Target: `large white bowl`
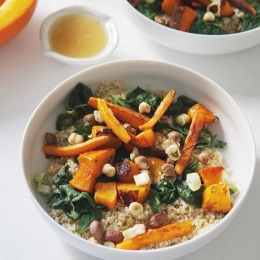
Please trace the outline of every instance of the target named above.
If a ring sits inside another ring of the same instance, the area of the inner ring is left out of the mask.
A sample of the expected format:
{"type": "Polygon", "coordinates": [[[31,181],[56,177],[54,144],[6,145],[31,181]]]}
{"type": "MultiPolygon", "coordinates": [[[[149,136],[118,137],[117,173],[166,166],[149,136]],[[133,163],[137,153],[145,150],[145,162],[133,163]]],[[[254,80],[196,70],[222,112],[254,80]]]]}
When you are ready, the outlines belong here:
{"type": "Polygon", "coordinates": [[[21,151],[21,162],[26,186],[32,200],[43,218],[56,233],[73,246],[89,254],[103,259],[148,260],[164,259],[165,260],[174,259],[190,253],[205,245],[220,234],[231,222],[240,210],[249,190],[254,173],[255,161],[255,148],[251,130],[242,112],[232,98],[219,86],[207,78],[195,72],[175,64],[152,61],[132,60],[128,61],[119,61],[106,63],[89,68],[69,78],[60,84],[49,93],[38,106],[29,121],[23,137],[21,151]],[[186,95],[204,104],[219,117],[219,121],[212,126],[219,139],[227,141],[228,145],[223,151],[224,155],[227,159],[229,166],[233,171],[232,178],[238,181],[240,191],[232,209],[223,220],[209,231],[189,241],[163,249],[136,251],[119,250],[98,245],[85,240],[71,233],[58,224],[47,214],[45,201],[36,191],[32,179],[36,173],[43,170],[47,162],[42,151],[42,138],[46,132],[54,131],[57,115],[63,111],[67,95],[78,82],[82,82],[89,86],[95,92],[101,81],[112,81],[122,79],[126,86],[134,88],[138,86],[143,87],[149,86],[154,89],[162,89],[166,90],[172,88],[176,89],[178,95],[186,95]]]}
{"type": "Polygon", "coordinates": [[[134,8],[127,0],[123,0],[121,3],[123,13],[134,26],[144,35],[153,41],[159,44],[169,48],[183,52],[204,55],[213,55],[226,54],[241,51],[247,49],[256,45],[260,43],[260,27],[252,30],[240,33],[235,34],[223,35],[202,35],[191,33],[184,32],[176,30],[170,28],[159,24],[146,17],[134,8]]]}

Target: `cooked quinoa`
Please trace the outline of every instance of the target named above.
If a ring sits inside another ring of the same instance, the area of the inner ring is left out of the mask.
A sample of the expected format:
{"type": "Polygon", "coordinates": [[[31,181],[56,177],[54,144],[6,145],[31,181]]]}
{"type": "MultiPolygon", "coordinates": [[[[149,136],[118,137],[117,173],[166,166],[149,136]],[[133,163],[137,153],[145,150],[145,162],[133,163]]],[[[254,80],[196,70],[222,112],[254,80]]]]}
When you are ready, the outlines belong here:
{"type": "MultiPolygon", "coordinates": [[[[172,240],[151,245],[143,249],[152,249],[165,247],[183,242],[191,239],[207,231],[223,219],[225,215],[221,213],[204,212],[201,208],[197,208],[184,202],[182,199],[179,198],[169,205],[163,204],[160,205],[160,212],[166,213],[166,224],[188,220],[192,222],[193,228],[192,232],[185,236],[176,238],[172,240]]],[[[123,231],[137,224],[144,224],[148,228],[148,221],[151,216],[154,215],[148,202],[143,203],[143,213],[137,216],[132,215],[129,211],[128,207],[118,201],[116,207],[112,210],[104,212],[102,222],[105,230],[116,230],[123,231]]],[[[77,233],[78,221],[71,221],[63,210],[56,210],[52,208],[52,205],[48,205],[48,212],[53,219],[62,226],[76,235],[88,240],[92,238],[88,229],[81,234],[77,233]]],[[[53,183],[54,180],[59,170],[66,164],[68,164],[70,173],[74,176],[78,168],[76,161],[72,158],[50,158],[46,170],[50,182],[53,183]]],[[[108,93],[112,93],[124,97],[125,90],[122,81],[116,81],[111,83],[107,82],[102,82],[95,96],[111,101],[108,97],[108,93]]],[[[226,168],[225,160],[220,152],[214,148],[205,148],[210,157],[210,166],[222,166],[226,169],[223,178],[227,182],[229,179],[230,170],[226,168]]],[[[58,145],[67,145],[68,136],[74,131],[75,127],[69,127],[68,129],[56,132],[56,136],[58,145]]],[[[161,145],[167,137],[165,133],[157,133],[156,142],[156,147],[161,148],[161,145]]],[[[191,160],[195,160],[199,153],[195,150],[191,160]]],[[[106,241],[105,246],[114,247],[114,244],[106,241]]],[[[199,169],[205,167],[201,162],[198,166],[199,169]]],[[[166,117],[162,120],[173,120],[172,118],[166,117]]],[[[57,192],[57,188],[53,185],[52,190],[57,192]]]]}

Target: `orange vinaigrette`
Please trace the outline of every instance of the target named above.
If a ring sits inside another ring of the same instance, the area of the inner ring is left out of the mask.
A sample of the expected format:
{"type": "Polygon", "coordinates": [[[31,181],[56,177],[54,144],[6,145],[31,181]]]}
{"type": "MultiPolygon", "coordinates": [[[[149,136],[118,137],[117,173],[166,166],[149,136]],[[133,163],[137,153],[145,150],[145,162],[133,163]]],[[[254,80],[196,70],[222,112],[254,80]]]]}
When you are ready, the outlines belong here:
{"type": "Polygon", "coordinates": [[[54,23],[51,27],[49,35],[49,38],[52,50],[58,53],[69,57],[78,58],[85,58],[90,57],[96,55],[102,51],[105,47],[108,41],[108,37],[106,31],[99,21],[95,20],[84,15],[78,14],[71,15],[67,15],[60,18],[56,21],[54,23]]]}

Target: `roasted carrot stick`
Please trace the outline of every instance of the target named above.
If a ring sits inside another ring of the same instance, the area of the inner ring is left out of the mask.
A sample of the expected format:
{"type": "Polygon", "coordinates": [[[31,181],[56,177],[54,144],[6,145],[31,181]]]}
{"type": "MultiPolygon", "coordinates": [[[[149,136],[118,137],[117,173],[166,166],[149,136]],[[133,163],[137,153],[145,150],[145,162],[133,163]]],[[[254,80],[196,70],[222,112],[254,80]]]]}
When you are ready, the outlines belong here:
{"type": "Polygon", "coordinates": [[[136,250],[141,249],[149,245],[162,242],[165,241],[186,235],[187,234],[192,231],[193,227],[191,222],[189,221],[184,221],[186,222],[181,222],[170,224],[157,228],[149,230],[143,234],[137,236],[131,239],[129,239],[117,244],[115,248],[119,249],[136,250]]]}
{"type": "Polygon", "coordinates": [[[61,147],[50,145],[45,145],[43,146],[43,150],[46,155],[50,155],[54,156],[63,157],[75,156],[95,149],[105,144],[110,140],[108,136],[101,136],[94,138],[90,139],[85,142],[78,144],[61,147]]]}
{"type": "Polygon", "coordinates": [[[253,16],[257,15],[256,14],[256,11],[254,7],[244,0],[228,0],[228,2],[229,2],[231,6],[236,7],[244,12],[251,14],[253,16]]]}
{"type": "Polygon", "coordinates": [[[154,114],[150,120],[144,124],[140,125],[139,128],[141,130],[145,130],[152,129],[154,125],[158,122],[168,108],[172,103],[174,99],[175,91],[176,90],[171,89],[164,98],[161,102],[154,114]]]}
{"type": "Polygon", "coordinates": [[[187,113],[191,117],[192,121],[190,126],[189,131],[182,149],[182,154],[176,163],[175,168],[176,174],[180,176],[187,165],[190,159],[196,143],[201,132],[203,128],[207,128],[209,124],[210,124],[218,120],[218,117],[215,115],[209,110],[206,107],[199,103],[197,103],[189,109],[187,113]]]}
{"type": "MultiPolygon", "coordinates": [[[[145,116],[142,114],[127,108],[108,102],[106,102],[107,106],[111,109],[114,115],[117,119],[121,121],[129,124],[133,127],[138,129],[139,125],[141,125],[149,121],[150,119],[149,117],[145,116]]],[[[88,104],[94,108],[97,109],[97,98],[93,97],[92,97],[90,98],[89,99],[88,104]]]]}
{"type": "Polygon", "coordinates": [[[101,116],[106,124],[113,132],[117,137],[125,143],[128,143],[130,140],[131,139],[128,133],[121,123],[120,123],[109,109],[104,99],[102,99],[98,98],[97,101],[98,110],[101,116]]]}
{"type": "Polygon", "coordinates": [[[195,144],[197,141],[201,131],[202,131],[204,124],[204,119],[203,112],[198,110],[195,114],[193,119],[187,136],[182,150],[182,154],[176,163],[175,168],[175,170],[176,174],[180,176],[187,165],[195,147],[195,144]]]}

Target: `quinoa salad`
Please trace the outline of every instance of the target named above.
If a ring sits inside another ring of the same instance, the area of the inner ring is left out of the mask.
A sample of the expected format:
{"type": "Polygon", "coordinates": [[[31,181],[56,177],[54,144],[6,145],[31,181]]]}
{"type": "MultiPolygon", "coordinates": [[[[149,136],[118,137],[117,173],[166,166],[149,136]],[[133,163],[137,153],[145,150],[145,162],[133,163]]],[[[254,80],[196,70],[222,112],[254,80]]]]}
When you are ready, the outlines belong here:
{"type": "Polygon", "coordinates": [[[46,133],[44,137],[43,150],[48,161],[45,169],[35,175],[34,180],[37,191],[45,197],[47,210],[50,216],[65,229],[91,242],[119,249],[139,250],[156,249],[174,245],[189,240],[206,232],[221,221],[230,210],[238,190],[232,178],[232,173],[220,150],[226,147],[226,142],[218,139],[214,132],[214,122],[221,119],[202,104],[185,96],[178,96],[174,89],[168,92],[160,91],[153,91],[148,87],[128,90],[121,79],[113,82],[101,82],[98,91],[93,94],[91,89],[83,83],[78,83],[68,95],[64,113],[58,115],[56,123],[56,132],[46,133]]]}

